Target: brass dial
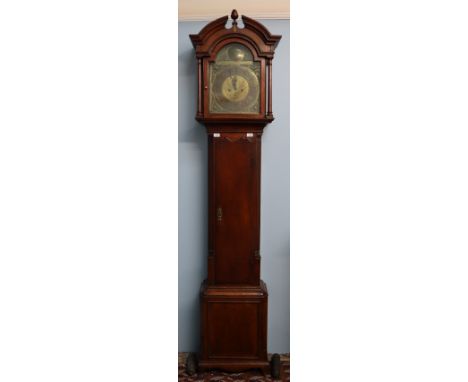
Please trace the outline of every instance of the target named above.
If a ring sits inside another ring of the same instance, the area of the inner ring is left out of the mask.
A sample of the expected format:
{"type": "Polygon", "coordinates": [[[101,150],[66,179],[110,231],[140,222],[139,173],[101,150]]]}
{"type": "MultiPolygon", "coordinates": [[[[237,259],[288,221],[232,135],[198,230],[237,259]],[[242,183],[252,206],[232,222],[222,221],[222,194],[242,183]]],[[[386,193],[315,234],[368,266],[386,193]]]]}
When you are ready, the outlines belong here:
{"type": "Polygon", "coordinates": [[[222,93],[224,97],[233,102],[238,102],[244,100],[247,96],[249,92],[249,84],[247,80],[243,77],[239,75],[234,75],[227,77],[224,81],[222,85],[222,93]]]}
{"type": "Polygon", "coordinates": [[[212,113],[219,113],[256,114],[260,112],[260,61],[254,61],[253,56],[249,49],[241,44],[237,43],[232,43],[225,46],[219,51],[214,62],[210,62],[209,71],[209,111],[212,113]]]}
{"type": "Polygon", "coordinates": [[[248,66],[233,65],[219,69],[213,77],[211,87],[212,105],[216,105],[217,112],[234,113],[253,113],[258,112],[260,90],[258,78],[254,71],[248,66]]]}

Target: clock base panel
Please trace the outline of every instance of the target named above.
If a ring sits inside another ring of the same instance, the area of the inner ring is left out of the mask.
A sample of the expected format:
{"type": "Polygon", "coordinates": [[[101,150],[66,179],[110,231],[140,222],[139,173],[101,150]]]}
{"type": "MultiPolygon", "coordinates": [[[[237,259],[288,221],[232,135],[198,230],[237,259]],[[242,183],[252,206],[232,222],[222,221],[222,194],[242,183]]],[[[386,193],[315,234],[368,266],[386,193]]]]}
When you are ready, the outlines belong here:
{"type": "Polygon", "coordinates": [[[208,285],[205,281],[201,288],[201,310],[202,322],[201,333],[202,343],[199,361],[199,370],[220,369],[228,371],[240,371],[254,368],[265,370],[269,367],[267,352],[267,312],[268,294],[265,283],[261,281],[258,286],[234,285],[230,286],[208,285]]]}

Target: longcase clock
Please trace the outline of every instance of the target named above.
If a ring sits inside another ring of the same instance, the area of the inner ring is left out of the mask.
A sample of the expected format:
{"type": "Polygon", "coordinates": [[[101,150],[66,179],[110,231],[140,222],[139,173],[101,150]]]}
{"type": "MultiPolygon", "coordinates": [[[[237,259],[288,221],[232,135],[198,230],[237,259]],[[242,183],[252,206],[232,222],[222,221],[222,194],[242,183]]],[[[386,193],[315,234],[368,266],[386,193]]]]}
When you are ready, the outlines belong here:
{"type": "Polygon", "coordinates": [[[234,371],[257,368],[267,371],[270,366],[273,376],[279,373],[279,357],[275,355],[270,365],[267,354],[267,314],[268,294],[266,285],[260,278],[260,196],[261,138],[264,127],[273,120],[272,105],[272,61],[275,49],[282,36],[271,34],[261,23],[242,15],[243,28],[238,26],[238,13],[233,9],[230,22],[228,16],[222,17],[207,24],[198,34],[190,35],[198,62],[198,98],[196,119],[205,125],[208,137],[209,195],[209,234],[208,275],[200,290],[201,320],[201,348],[198,356],[190,355],[187,364],[188,371],[215,369],[234,371]]]}

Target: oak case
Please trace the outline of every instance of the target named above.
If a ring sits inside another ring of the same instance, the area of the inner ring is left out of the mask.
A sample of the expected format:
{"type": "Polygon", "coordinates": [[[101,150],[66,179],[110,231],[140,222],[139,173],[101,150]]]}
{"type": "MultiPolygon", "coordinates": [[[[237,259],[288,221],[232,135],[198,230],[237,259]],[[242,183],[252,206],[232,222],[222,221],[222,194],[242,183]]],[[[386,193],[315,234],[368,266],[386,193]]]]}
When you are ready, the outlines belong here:
{"type": "Polygon", "coordinates": [[[272,35],[261,23],[242,15],[244,27],[240,29],[237,24],[238,15],[235,9],[231,14],[232,24],[227,28],[228,16],[222,17],[206,25],[198,34],[190,36],[198,62],[198,98],[196,119],[206,126],[208,137],[209,195],[209,230],[208,275],[200,290],[201,322],[201,345],[198,366],[201,370],[216,368],[232,371],[254,368],[266,370],[269,366],[267,354],[267,323],[268,293],[266,285],[260,278],[260,197],[261,139],[264,126],[273,121],[272,104],[272,62],[275,48],[282,36],[272,35]],[[223,91],[216,90],[218,99],[223,93],[226,98],[215,111],[212,106],[213,76],[211,72],[220,52],[226,52],[229,57],[222,62],[228,69],[221,68],[223,77],[217,82],[216,87],[224,86],[223,91]],[[252,82],[254,74],[259,82],[252,82]],[[241,102],[247,99],[245,108],[241,102]],[[230,52],[231,47],[239,50],[230,52]],[[238,53],[245,48],[245,53],[238,53]],[[249,69],[253,74],[247,75],[249,69]]]}

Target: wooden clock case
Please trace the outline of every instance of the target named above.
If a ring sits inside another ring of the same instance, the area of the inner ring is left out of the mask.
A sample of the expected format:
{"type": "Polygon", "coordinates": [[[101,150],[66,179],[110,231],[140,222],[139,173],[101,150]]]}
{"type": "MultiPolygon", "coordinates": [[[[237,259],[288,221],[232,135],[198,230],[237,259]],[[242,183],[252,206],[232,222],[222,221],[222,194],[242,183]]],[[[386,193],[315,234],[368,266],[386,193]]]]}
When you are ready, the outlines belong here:
{"type": "Polygon", "coordinates": [[[267,354],[267,316],[268,294],[266,285],[260,278],[260,194],[261,138],[264,126],[273,121],[272,104],[272,61],[275,49],[281,37],[270,33],[261,23],[242,15],[243,29],[237,26],[237,13],[234,9],[231,15],[232,25],[227,28],[228,16],[222,17],[209,23],[197,34],[190,36],[198,62],[198,103],[196,119],[205,125],[208,134],[209,198],[209,237],[208,274],[200,289],[201,313],[201,348],[197,361],[199,370],[214,369],[237,371],[253,368],[267,370],[270,366],[267,354]],[[225,45],[232,43],[242,44],[249,49],[255,61],[260,62],[260,96],[259,114],[232,114],[211,113],[209,106],[209,64],[215,60],[217,54],[225,45]]]}

